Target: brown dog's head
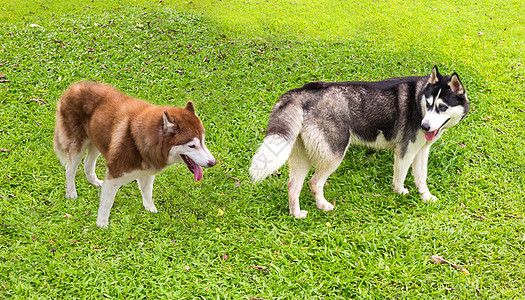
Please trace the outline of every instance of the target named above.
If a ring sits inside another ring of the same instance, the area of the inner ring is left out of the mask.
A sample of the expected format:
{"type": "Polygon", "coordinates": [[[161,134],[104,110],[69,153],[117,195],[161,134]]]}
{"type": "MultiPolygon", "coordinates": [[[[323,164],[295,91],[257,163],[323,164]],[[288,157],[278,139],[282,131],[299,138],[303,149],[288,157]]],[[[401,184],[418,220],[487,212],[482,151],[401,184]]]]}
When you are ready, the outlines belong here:
{"type": "Polygon", "coordinates": [[[213,167],[216,163],[216,161],[205,145],[205,131],[202,123],[195,113],[193,104],[190,100],[184,108],[166,108],[163,113],[163,118],[162,123],[164,134],[164,151],[168,164],[171,164],[183,161],[194,175],[195,181],[201,180],[203,176],[203,172],[201,167],[213,167]]]}

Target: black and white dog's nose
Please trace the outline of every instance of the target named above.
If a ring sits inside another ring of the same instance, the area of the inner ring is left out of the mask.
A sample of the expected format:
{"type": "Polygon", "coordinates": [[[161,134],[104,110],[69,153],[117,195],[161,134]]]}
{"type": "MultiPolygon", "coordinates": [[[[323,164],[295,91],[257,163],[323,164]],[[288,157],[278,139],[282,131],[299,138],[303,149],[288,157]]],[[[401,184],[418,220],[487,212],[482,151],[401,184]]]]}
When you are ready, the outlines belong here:
{"type": "Polygon", "coordinates": [[[430,127],[431,126],[427,123],[422,123],[421,126],[422,129],[426,131],[429,131],[430,127]]]}

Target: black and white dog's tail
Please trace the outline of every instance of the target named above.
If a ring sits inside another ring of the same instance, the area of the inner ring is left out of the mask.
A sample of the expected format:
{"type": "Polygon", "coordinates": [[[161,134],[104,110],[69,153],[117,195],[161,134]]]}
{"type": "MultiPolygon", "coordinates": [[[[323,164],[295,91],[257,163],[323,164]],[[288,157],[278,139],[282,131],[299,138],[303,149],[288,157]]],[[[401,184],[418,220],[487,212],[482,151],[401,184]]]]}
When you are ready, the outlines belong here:
{"type": "Polygon", "coordinates": [[[301,106],[297,101],[298,100],[293,93],[287,93],[281,97],[274,107],[268,123],[267,132],[262,144],[253,157],[249,172],[254,182],[261,181],[270,175],[284,164],[288,159],[294,146],[296,140],[301,131],[303,122],[303,110],[301,106]]]}

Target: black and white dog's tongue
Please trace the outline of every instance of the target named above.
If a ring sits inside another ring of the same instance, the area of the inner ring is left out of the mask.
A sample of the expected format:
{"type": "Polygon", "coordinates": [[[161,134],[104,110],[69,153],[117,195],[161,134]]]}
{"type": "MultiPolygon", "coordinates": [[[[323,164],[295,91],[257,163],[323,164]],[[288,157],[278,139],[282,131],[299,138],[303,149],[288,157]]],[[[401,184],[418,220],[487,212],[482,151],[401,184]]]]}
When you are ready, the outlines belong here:
{"type": "Polygon", "coordinates": [[[430,132],[425,132],[425,137],[428,141],[432,141],[433,139],[439,132],[449,121],[451,119],[447,119],[437,130],[430,132]]]}
{"type": "Polygon", "coordinates": [[[432,132],[425,132],[425,137],[428,141],[432,141],[432,140],[438,132],[439,130],[440,129],[436,130],[432,132]]]}

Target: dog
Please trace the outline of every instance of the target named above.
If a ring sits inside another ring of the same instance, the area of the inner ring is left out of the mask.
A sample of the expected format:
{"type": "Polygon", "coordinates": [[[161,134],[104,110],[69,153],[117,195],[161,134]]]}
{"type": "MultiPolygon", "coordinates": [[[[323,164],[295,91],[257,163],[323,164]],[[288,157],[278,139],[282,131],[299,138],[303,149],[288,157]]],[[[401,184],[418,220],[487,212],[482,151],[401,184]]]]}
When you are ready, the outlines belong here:
{"type": "Polygon", "coordinates": [[[291,90],[281,96],[271,112],[265,137],[262,144],[253,157],[249,171],[254,182],[261,181],[283,165],[288,159],[289,169],[288,195],[290,213],[297,218],[305,218],[308,212],[300,209],[299,198],[304,180],[312,166],[316,170],[309,182],[317,208],[326,211],[332,211],[335,207],[325,199],[323,188],[327,179],[339,166],[350,144],[363,145],[379,149],[389,149],[394,151],[393,189],[397,193],[405,195],[409,192],[403,185],[408,170],[411,164],[416,185],[423,201],[435,201],[437,198],[431,194],[427,186],[427,164],[430,146],[439,139],[445,130],[458,124],[468,113],[470,106],[465,89],[457,73],[450,75],[441,75],[435,65],[430,75],[418,77],[407,77],[393,78],[375,82],[311,82],[300,88],[291,90]]]}
{"type": "Polygon", "coordinates": [[[107,228],[109,216],[118,189],[124,184],[137,180],[142,196],[144,208],[148,211],[156,213],[157,209],[152,200],[153,181],[156,173],[175,163],[184,162],[194,175],[194,181],[200,181],[204,175],[201,167],[213,167],[216,161],[204,143],[205,131],[202,123],[195,113],[194,105],[190,100],[184,108],[161,106],[156,106],[124,94],[110,85],[98,82],[83,81],[72,84],[63,94],[57,104],[54,138],[54,151],[66,169],[66,198],[77,198],[75,182],[76,171],[85,153],[84,170],[89,182],[96,187],[101,187],[100,200],[96,223],[98,227],[107,228]],[[95,173],[96,160],[101,153],[105,159],[107,168],[104,181],[98,179],[95,173]]]}

